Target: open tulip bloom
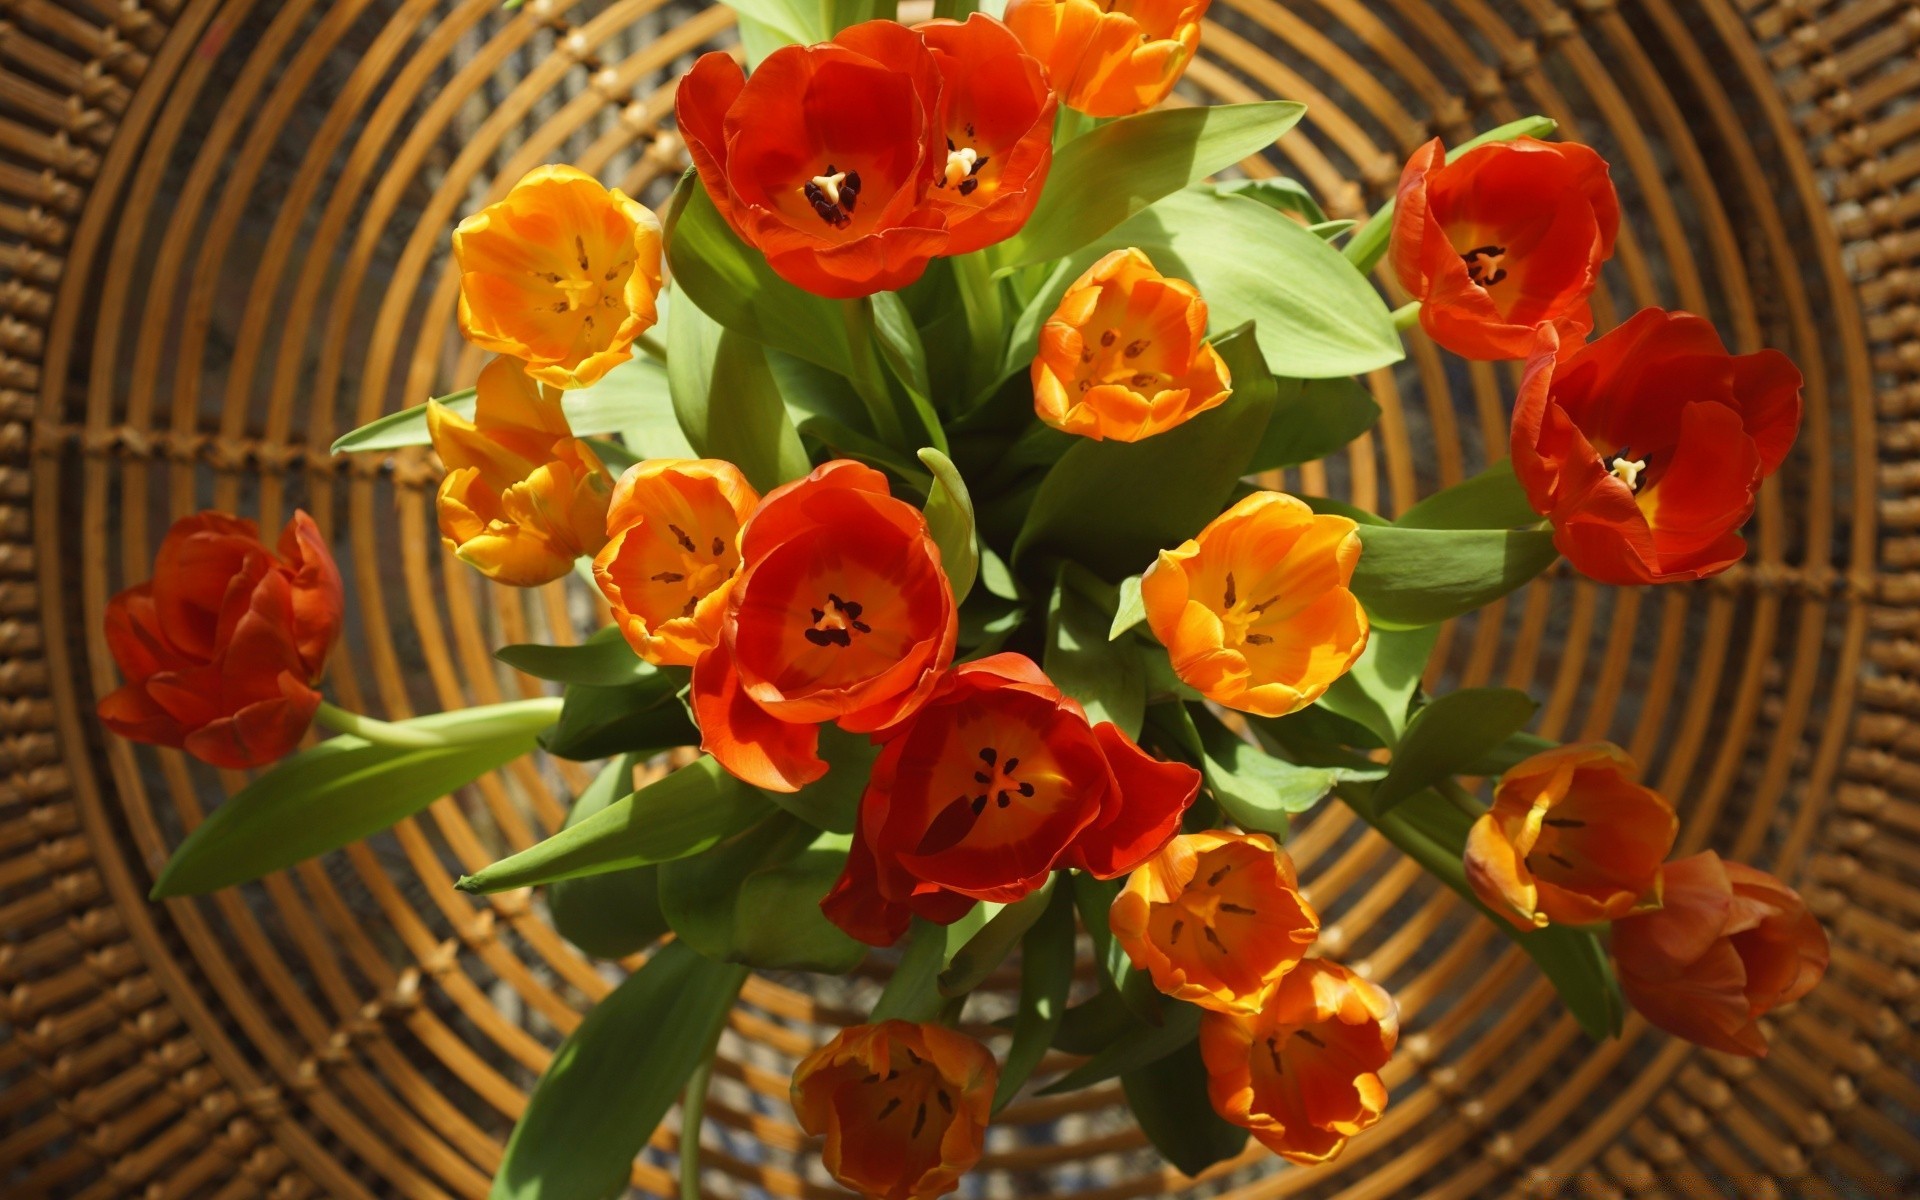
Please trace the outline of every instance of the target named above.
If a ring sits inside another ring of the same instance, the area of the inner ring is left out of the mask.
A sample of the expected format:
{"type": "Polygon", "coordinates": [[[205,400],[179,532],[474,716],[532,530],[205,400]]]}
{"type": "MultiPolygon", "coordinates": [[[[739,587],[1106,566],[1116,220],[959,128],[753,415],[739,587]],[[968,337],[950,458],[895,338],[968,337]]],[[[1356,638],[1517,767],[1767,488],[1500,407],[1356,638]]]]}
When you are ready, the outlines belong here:
{"type": "Polygon", "coordinates": [[[954,1191],[988,1151],[994,1118],[1023,1089],[1119,1082],[1135,1101],[1177,1083],[1192,1104],[1137,1106],[1145,1137],[1188,1175],[1266,1151],[1309,1167],[1383,1131],[1401,1019],[1387,979],[1336,961],[1340,941],[1285,846],[1294,816],[1342,803],[1534,958],[1590,1038],[1619,1035],[1631,1003],[1652,1027],[1729,1054],[1765,1054],[1770,1015],[1816,986],[1828,960],[1824,933],[1787,882],[1706,851],[1673,861],[1689,798],[1662,795],[1614,745],[1557,746],[1525,729],[1533,704],[1509,689],[1463,689],[1427,660],[1437,625],[1499,600],[1558,562],[1601,586],[1687,585],[1733,567],[1768,479],[1786,466],[1800,422],[1800,373],[1776,350],[1728,346],[1705,317],[1650,308],[1592,336],[1621,214],[1604,158],[1532,117],[1459,147],[1425,144],[1353,236],[1269,177],[1300,105],[1164,106],[1200,40],[1205,0],[1012,0],[1002,20],[868,21],[782,45],[789,26],[760,22],[759,58],[708,52],[681,81],[674,112],[692,164],[676,185],[620,190],[564,163],[538,167],[450,229],[457,328],[490,358],[469,387],[347,435],[340,451],[431,445],[443,477],[434,496],[445,586],[549,588],[549,614],[598,612],[602,630],[500,649],[526,699],[387,722],[325,701],[326,665],[354,611],[330,549],[331,508],[295,513],[273,546],[238,515],[184,514],[104,616],[122,682],[97,702],[106,729],[231,771],[268,767],[196,826],[158,876],[156,896],[187,896],[254,879],[376,832],[528,752],[606,764],[563,828],[460,879],[470,894],[547,886],[558,932],[595,955],[644,955],[623,986],[570,1035],[507,1147],[499,1195],[609,1195],[682,1093],[683,1180],[697,1181],[698,1122],[715,1043],[749,970],[879,974],[835,993],[854,1023],[795,1065],[793,1107],[835,1181],[864,1196],[918,1200],[954,1191]],[[1338,498],[1280,491],[1281,470],[1340,452],[1379,412],[1350,381],[1403,359],[1403,329],[1467,358],[1513,362],[1510,457],[1396,521],[1338,498]],[[1007,962],[1023,976],[1014,1016],[984,1040],[968,996],[1007,962]],[[1076,1067],[1049,1052],[1070,1003],[1074,1019],[1076,1067]]]}

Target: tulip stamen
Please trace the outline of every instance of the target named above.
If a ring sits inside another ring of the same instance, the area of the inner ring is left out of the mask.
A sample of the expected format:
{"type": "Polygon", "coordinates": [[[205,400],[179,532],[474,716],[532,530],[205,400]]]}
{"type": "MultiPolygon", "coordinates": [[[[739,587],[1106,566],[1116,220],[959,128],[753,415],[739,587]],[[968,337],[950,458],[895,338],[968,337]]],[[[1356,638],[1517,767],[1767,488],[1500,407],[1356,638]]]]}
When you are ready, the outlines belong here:
{"type": "Polygon", "coordinates": [[[675,583],[683,581],[686,577],[683,573],[664,571],[655,574],[650,577],[652,582],[675,583]]]}
{"type": "Polygon", "coordinates": [[[1222,879],[1232,871],[1232,865],[1226,865],[1221,867],[1210,875],[1207,881],[1207,887],[1217,887],[1222,879]]]}
{"type": "Polygon", "coordinates": [[[828,597],[828,608],[811,608],[812,624],[802,635],[811,643],[821,647],[833,645],[845,648],[852,644],[852,633],[872,633],[871,626],[860,620],[864,606],[857,602],[844,601],[831,592],[828,597]]]}
{"type": "Polygon", "coordinates": [[[917,1138],[921,1133],[926,1123],[926,1105],[923,1100],[917,1108],[915,1121],[909,1137],[917,1138]]]}
{"type": "Polygon", "coordinates": [[[860,177],[857,172],[839,172],[833,164],[828,164],[825,174],[812,177],[802,188],[803,194],[816,213],[828,224],[837,228],[845,228],[850,222],[861,187],[860,177]]]}
{"type": "Polygon", "coordinates": [[[887,1104],[880,1113],[877,1119],[884,1120],[889,1116],[900,1106],[901,1100],[897,1097],[889,1100],[887,1104]]]}
{"type": "Polygon", "coordinates": [[[689,553],[694,553],[697,549],[695,544],[687,533],[676,524],[669,523],[668,528],[682,548],[689,553]]]}
{"type": "Polygon", "coordinates": [[[1546,825],[1559,828],[1585,828],[1586,822],[1572,818],[1564,818],[1548,817],[1543,820],[1546,825]]]}
{"type": "Polygon", "coordinates": [[[1220,911],[1238,915],[1252,916],[1256,914],[1256,909],[1228,902],[1222,902],[1219,906],[1220,911]]]}
{"type": "Polygon", "coordinates": [[[1506,246],[1488,245],[1469,250],[1462,255],[1470,281],[1484,288],[1490,288],[1504,280],[1508,273],[1502,264],[1506,253],[1506,246]]]}
{"type": "Polygon", "coordinates": [[[1644,485],[1642,475],[1648,464],[1644,458],[1637,459],[1628,457],[1631,452],[1629,448],[1622,447],[1620,453],[1613,457],[1609,466],[1609,473],[1627,485],[1630,491],[1637,495],[1644,485]]]}
{"type": "Polygon", "coordinates": [[[1129,343],[1123,351],[1125,358],[1135,358],[1145,352],[1151,345],[1150,339],[1141,338],[1129,343]]]}
{"type": "Polygon", "coordinates": [[[1302,1029],[1297,1031],[1297,1035],[1317,1047],[1324,1049],[1326,1044],[1316,1035],[1309,1030],[1302,1029]]]}
{"type": "Polygon", "coordinates": [[[954,1111],[952,1100],[948,1092],[943,1089],[936,1089],[936,1096],[943,1110],[950,1114],[954,1111]]]}
{"type": "Polygon", "coordinates": [[[1176,919],[1173,923],[1170,930],[1169,945],[1176,945],[1184,928],[1185,921],[1176,919]]]}
{"type": "Polygon", "coordinates": [[[1227,948],[1211,925],[1203,925],[1202,928],[1204,937],[1222,954],[1228,953],[1227,948]]]}
{"type": "Polygon", "coordinates": [[[1265,1042],[1274,1071],[1278,1074],[1285,1075],[1283,1063],[1279,1048],[1277,1035],[1266,1038],[1265,1042]]]}

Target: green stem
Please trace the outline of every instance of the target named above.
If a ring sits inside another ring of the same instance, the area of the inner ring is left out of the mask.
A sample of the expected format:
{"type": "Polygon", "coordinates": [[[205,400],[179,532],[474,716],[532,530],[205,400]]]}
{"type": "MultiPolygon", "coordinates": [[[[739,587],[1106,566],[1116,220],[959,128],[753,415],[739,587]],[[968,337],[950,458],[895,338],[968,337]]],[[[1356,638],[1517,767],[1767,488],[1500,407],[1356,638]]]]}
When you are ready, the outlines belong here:
{"type": "Polygon", "coordinates": [[[668,354],[666,347],[648,334],[642,334],[636,340],[635,345],[649,357],[663,365],[667,364],[668,354]]]}
{"type": "Polygon", "coordinates": [[[374,744],[407,749],[440,749],[487,741],[507,733],[519,732],[558,720],[562,702],[560,697],[543,697],[538,699],[488,706],[490,719],[466,721],[455,730],[438,730],[424,727],[414,722],[389,722],[347,711],[323,700],[315,714],[315,723],[336,733],[355,736],[374,744]]]}
{"type": "Polygon", "coordinates": [[[966,395],[970,397],[999,375],[1006,318],[1002,287],[994,278],[985,251],[950,258],[965,315],[969,339],[969,352],[966,395]]]}
{"type": "Polygon", "coordinates": [[[682,1114],[678,1163],[679,1194],[682,1200],[700,1200],[700,1134],[704,1119],[707,1095],[715,1062],[719,1038],[727,1026],[723,1020],[716,1031],[704,1057],[689,1077],[681,1102],[682,1114]]]}
{"type": "Polygon", "coordinates": [[[912,922],[905,949],[892,977],[871,1010],[869,1020],[875,1023],[894,1018],[917,1022],[929,1020],[937,1014],[943,999],[938,993],[937,978],[944,965],[947,929],[917,917],[912,922]]]}
{"type": "Polygon", "coordinates": [[[1096,119],[1088,115],[1063,104],[1058,108],[1054,141],[1056,150],[1096,127],[1096,119]]]}
{"type": "Polygon", "coordinates": [[[1432,785],[1435,791],[1471,820],[1477,820],[1487,812],[1486,807],[1453,778],[1446,778],[1432,785]]]}
{"type": "Polygon", "coordinates": [[[847,338],[851,371],[849,378],[867,411],[880,440],[896,448],[909,449],[904,430],[873,341],[869,303],[864,297],[842,300],[843,321],[847,338]]]}
{"type": "Polygon", "coordinates": [[[1414,300],[1394,310],[1391,315],[1395,330],[1403,332],[1414,327],[1418,324],[1421,307],[1420,301],[1414,300]]]}

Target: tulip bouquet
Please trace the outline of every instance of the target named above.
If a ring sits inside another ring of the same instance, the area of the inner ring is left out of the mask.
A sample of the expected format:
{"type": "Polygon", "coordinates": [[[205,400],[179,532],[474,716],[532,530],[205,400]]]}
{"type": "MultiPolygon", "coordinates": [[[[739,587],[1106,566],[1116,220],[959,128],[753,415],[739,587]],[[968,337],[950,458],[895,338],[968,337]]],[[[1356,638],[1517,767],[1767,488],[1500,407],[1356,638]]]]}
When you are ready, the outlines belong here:
{"type": "Polygon", "coordinates": [[[378,831],[526,752],[605,764],[561,830],[460,880],[475,897],[537,887],[556,928],[592,956],[645,959],[554,1056],[508,1146],[495,1195],[605,1196],[678,1100],[683,1181],[697,1193],[699,1119],[716,1040],[748,971],[880,972],[868,1015],[798,1063],[792,1102],[836,1181],[870,1197],[932,1197],[960,1186],[1001,1108],[1030,1085],[1055,1093],[1118,1078],[1148,1139],[1189,1175],[1240,1154],[1249,1136],[1294,1163],[1324,1163],[1381,1117],[1399,1017],[1383,987],[1317,951],[1320,919],[1283,845],[1293,817],[1341,803],[1518,940],[1593,1038],[1618,1032],[1628,1004],[1658,1027],[1729,1054],[1765,1053],[1764,1013],[1807,992],[1825,969],[1826,940],[1793,890],[1709,852],[1672,862],[1676,812],[1610,744],[1557,746],[1524,731],[1535,707],[1523,692],[1422,686],[1440,624],[1499,599],[1557,562],[1611,585],[1700,580],[1742,557],[1740,529],[1798,432],[1801,377],[1778,352],[1732,355],[1702,317],[1649,309],[1592,341],[1590,300],[1620,221],[1605,161],[1536,118],[1411,156],[1394,199],[1363,224],[1335,220],[1259,156],[1302,116],[1297,103],[1163,106],[1195,49],[1204,0],[1155,6],[1012,0],[1002,21],[948,0],[923,24],[740,0],[745,54],[707,53],[681,80],[675,116],[693,161],[663,215],[569,166],[539,167],[452,232],[461,331],[494,357],[471,387],[343,437],[343,454],[430,442],[443,465],[438,526],[454,559],[505,587],[592,587],[605,627],[577,644],[503,646],[499,660],[559,693],[389,723],[333,706],[318,689],[342,622],[343,589],[320,524],[299,513],[270,550],[247,520],[209,512],[176,523],[147,582],[114,598],[106,635],[127,682],[98,708],[111,730],[231,769],[271,765],[189,833],[154,888],[178,897],[240,883],[378,831]],[[1413,325],[1461,357],[1519,362],[1509,459],[1388,519],[1327,496],[1285,494],[1261,483],[1342,449],[1379,416],[1356,376],[1393,365],[1413,325]],[[1018,962],[1018,1000],[997,1033],[968,1018],[969,996],[1003,962],[1018,962]],[[1414,299],[1393,311],[1371,279],[1381,275],[1414,299]]]}

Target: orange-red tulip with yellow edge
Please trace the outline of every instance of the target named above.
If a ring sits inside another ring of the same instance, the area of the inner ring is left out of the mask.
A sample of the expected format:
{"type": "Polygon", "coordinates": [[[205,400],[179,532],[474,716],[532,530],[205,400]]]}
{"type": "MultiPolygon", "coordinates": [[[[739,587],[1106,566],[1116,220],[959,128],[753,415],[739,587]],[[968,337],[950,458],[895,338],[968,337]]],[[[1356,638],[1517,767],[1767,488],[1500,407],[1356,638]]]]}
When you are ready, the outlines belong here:
{"type": "Polygon", "coordinates": [[[848,1027],[799,1063],[792,1078],[792,1102],[800,1125],[808,1134],[824,1138],[822,1163],[841,1186],[877,1200],[930,1200],[954,1190],[962,1176],[980,1160],[999,1071],[992,1054],[976,1040],[939,1025],[889,1020],[876,1024],[848,1027]]]}
{"type": "Polygon", "coordinates": [[[1035,57],[1045,64],[1057,95],[1070,107],[1097,117],[1127,116],[1148,110],[1165,99],[1188,66],[1198,46],[1209,0],[1010,0],[1004,20],[1035,57]]]}
{"type": "Polygon", "coordinates": [[[1769,873],[1706,852],[1666,864],[1663,873],[1663,907],[1617,920],[1612,926],[1611,949],[1624,997],[1653,1025],[1681,1038],[1727,1054],[1763,1058],[1769,1047],[1758,1018],[1775,1008],[1802,998],[1818,984],[1829,963],[1828,937],[1797,892],[1769,873]]]}
{"type": "Polygon", "coordinates": [[[1493,909],[1521,928],[1560,924],[1588,924],[1620,918],[1640,907],[1657,905],[1660,868],[1674,842],[1679,824],[1671,806],[1659,793],[1635,782],[1635,765],[1623,750],[1606,742],[1559,747],[1528,758],[1502,775],[1491,809],[1471,826],[1465,850],[1466,876],[1478,895],[1493,909]]]}
{"type": "Polygon", "coordinates": [[[1209,310],[1197,291],[1187,282],[1162,276],[1142,252],[1132,248],[1113,251],[1096,262],[1067,289],[1053,315],[1044,323],[1031,372],[1036,412],[1043,422],[1062,431],[1101,440],[1137,441],[1172,428],[1224,402],[1231,392],[1231,376],[1219,353],[1204,340],[1209,310]]]}
{"type": "Polygon", "coordinates": [[[737,534],[760,498],[736,466],[720,460],[652,459],[631,466],[616,483],[607,517],[608,542],[593,562],[594,578],[612,610],[615,623],[639,657],[658,665],[690,666],[719,640],[727,588],[739,564],[737,534]]]}
{"type": "Polygon", "coordinates": [[[1784,354],[1773,350],[1731,356],[1710,321],[1696,315],[1649,308],[1586,345],[1563,347],[1551,326],[1541,325],[1516,398],[1510,442],[1514,471],[1533,509],[1552,522],[1555,546],[1581,574],[1604,583],[1623,585],[1691,581],[1716,575],[1744,556],[1746,545],[1738,531],[1752,514],[1762,482],[1779,469],[1794,441],[1802,419],[1802,375],[1784,354]]]}
{"type": "Polygon", "coordinates": [[[1362,549],[1355,522],[1345,517],[1315,514],[1304,502],[1282,493],[1260,492],[1243,499],[1178,548],[1162,551],[1142,579],[1142,596],[1150,627],[1168,651],[1173,670],[1186,683],[1225,707],[1266,716],[1284,716],[1316,701],[1360,656],[1370,631],[1366,614],[1348,586],[1362,549]]]}
{"type": "Polygon", "coordinates": [[[461,222],[453,234],[453,249],[460,274],[458,321],[467,339],[486,350],[524,360],[533,377],[559,388],[586,387],[629,358],[633,341],[657,322],[657,297],[661,287],[661,228],[651,210],[572,166],[546,164],[527,173],[503,199],[461,222]]]}
{"type": "Polygon", "coordinates": [[[946,152],[925,202],[944,218],[950,236],[944,255],[964,254],[1004,240],[1020,230],[1035,207],[1051,163],[1056,105],[1041,64],[1027,53],[1005,25],[977,12],[962,22],[935,20],[914,27],[932,52],[941,74],[946,152]]]}
{"type": "Polygon", "coordinates": [[[530,378],[517,360],[503,357],[494,359],[478,377],[475,417],[470,421],[441,404],[429,402],[428,425],[435,450],[448,470],[436,495],[439,526],[446,544],[458,557],[493,580],[515,586],[537,586],[565,576],[580,555],[597,553],[607,541],[606,528],[611,482],[608,472],[587,444],[573,436],[555,390],[530,378]]]}
{"type": "Polygon", "coordinates": [[[183,749],[213,766],[234,769],[262,766],[294,750],[322,700],[315,688],[341,628],[344,601],[340,576],[317,526],[305,512],[296,512],[280,536],[277,554],[262,543],[253,522],[211,511],[177,520],[161,542],[152,579],[115,595],[107,605],[104,636],[126,682],[99,702],[97,713],[108,728],[131,740],[183,749]]]}
{"type": "Polygon", "coordinates": [[[1398,1036],[1397,1010],[1387,992],[1344,967],[1321,959],[1310,959],[1282,978],[1257,1015],[1204,1013],[1199,1038],[1213,1108],[1226,1120],[1249,1130],[1255,1139],[1283,1158],[1308,1166],[1336,1158],[1350,1138],[1374,1124],[1387,1106],[1387,1091],[1378,1073],[1390,1058],[1398,1036]]]}
{"type": "Polygon", "coordinates": [[[1620,212],[1605,160],[1585,145],[1522,138],[1479,146],[1448,163],[1438,138],[1416,150],[1403,171],[1394,211],[1389,258],[1401,283],[1419,303],[1421,327],[1440,345],[1471,360],[1523,359],[1531,352],[1534,328],[1545,322],[1568,341],[1584,338],[1593,326],[1589,298],[1613,249],[1620,212]]]}
{"type": "Polygon", "coordinates": [[[705,749],[739,779],[770,790],[794,791],[825,773],[827,764],[817,755],[818,724],[831,719],[848,732],[871,733],[895,724],[925,702],[954,656],[958,622],[952,591],[921,510],[890,495],[883,474],[843,458],[770,492],[740,529],[740,566],[728,593],[719,642],[695,663],[691,699],[705,749]]]}
{"type": "Polygon", "coordinates": [[[1271,989],[1300,962],[1318,935],[1318,917],[1299,892],[1292,860],[1265,834],[1207,832],[1176,836],[1157,855],[1132,873],[1109,913],[1109,927],[1136,968],[1147,970],[1160,991],[1212,1011],[1257,1014],[1271,989]]]}

